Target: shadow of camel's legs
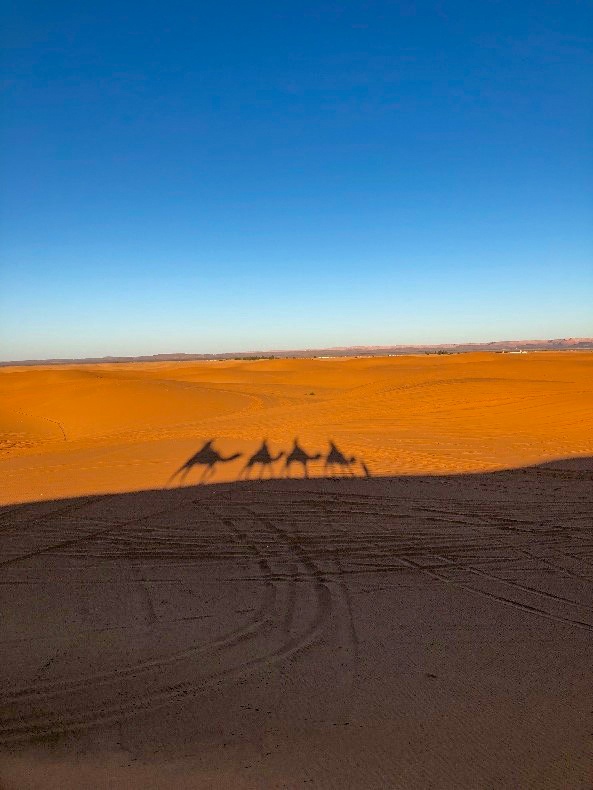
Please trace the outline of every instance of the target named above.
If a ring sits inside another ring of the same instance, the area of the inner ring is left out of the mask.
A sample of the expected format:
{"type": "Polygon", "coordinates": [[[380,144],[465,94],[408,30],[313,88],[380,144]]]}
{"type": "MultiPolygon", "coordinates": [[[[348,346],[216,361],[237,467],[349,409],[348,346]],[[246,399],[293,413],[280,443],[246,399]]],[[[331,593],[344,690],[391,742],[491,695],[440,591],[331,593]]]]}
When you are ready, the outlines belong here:
{"type": "Polygon", "coordinates": [[[338,466],[338,470],[336,470],[336,466],[333,462],[327,465],[327,475],[330,479],[339,480],[340,476],[339,472],[340,468],[338,466]]]}
{"type": "Polygon", "coordinates": [[[202,484],[205,482],[209,468],[208,466],[205,466],[201,475],[199,479],[198,484],[202,484]]]}
{"type": "Polygon", "coordinates": [[[283,468],[284,474],[284,476],[288,479],[292,478],[291,477],[291,465],[289,461],[285,461],[283,468]]]}
{"type": "Polygon", "coordinates": [[[177,470],[177,471],[173,473],[167,481],[164,488],[168,488],[180,474],[181,470],[177,470]]]}
{"type": "Polygon", "coordinates": [[[185,467],[182,471],[180,475],[179,482],[179,486],[181,486],[185,481],[190,470],[190,467],[185,467]]]}
{"type": "Polygon", "coordinates": [[[215,465],[211,465],[211,466],[206,467],[204,474],[203,474],[201,479],[201,483],[205,483],[213,477],[215,473],[215,465]]]}

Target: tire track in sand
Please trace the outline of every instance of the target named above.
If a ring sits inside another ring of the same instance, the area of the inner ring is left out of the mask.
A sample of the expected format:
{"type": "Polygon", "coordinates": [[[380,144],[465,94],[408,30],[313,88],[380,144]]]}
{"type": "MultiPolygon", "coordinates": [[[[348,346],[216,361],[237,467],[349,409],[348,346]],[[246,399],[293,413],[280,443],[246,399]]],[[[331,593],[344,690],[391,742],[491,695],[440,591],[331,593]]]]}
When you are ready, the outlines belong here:
{"type": "MultiPolygon", "coordinates": [[[[314,574],[315,605],[307,627],[302,631],[287,639],[275,650],[213,673],[201,679],[198,683],[183,681],[143,694],[135,693],[132,698],[124,702],[96,705],[90,709],[57,711],[56,696],[78,692],[92,682],[94,692],[98,686],[120,683],[125,676],[137,682],[139,673],[138,665],[91,677],[51,682],[20,690],[4,700],[17,707],[28,699],[33,701],[36,710],[28,714],[17,710],[0,720],[0,742],[8,742],[48,737],[117,721],[158,708],[224,683],[236,681],[261,669],[294,656],[316,640],[333,608],[331,591],[322,580],[322,572],[295,544],[284,530],[265,520],[266,526],[271,527],[270,534],[282,539],[282,546],[298,560],[289,562],[289,573],[279,574],[289,584],[286,610],[280,614],[281,630],[285,635],[289,633],[296,601],[297,580],[303,579],[297,565],[304,565],[309,572],[314,574]],[[39,714],[39,704],[44,700],[52,700],[52,710],[39,714]]],[[[259,629],[267,624],[267,612],[274,606],[275,596],[268,591],[275,590],[272,569],[265,558],[260,558],[265,579],[272,583],[264,585],[268,592],[257,615],[248,626],[239,629],[240,633],[220,639],[217,648],[231,647],[247,639],[257,637],[259,629]]],[[[184,654],[143,662],[142,669],[162,671],[165,665],[171,666],[171,661],[182,661],[188,657],[186,650],[184,654]]],[[[213,643],[190,650],[192,659],[213,649],[213,643]]],[[[122,688],[111,690],[121,696],[122,688]]],[[[262,520],[252,511],[245,509],[256,518],[262,520]]]]}

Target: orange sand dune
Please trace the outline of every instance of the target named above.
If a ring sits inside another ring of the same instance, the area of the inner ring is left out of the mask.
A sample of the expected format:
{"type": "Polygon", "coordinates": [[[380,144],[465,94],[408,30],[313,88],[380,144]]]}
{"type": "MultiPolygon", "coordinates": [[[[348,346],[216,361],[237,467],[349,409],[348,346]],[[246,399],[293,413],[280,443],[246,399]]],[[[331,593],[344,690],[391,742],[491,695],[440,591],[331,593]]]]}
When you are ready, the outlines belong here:
{"type": "MultiPolygon", "coordinates": [[[[295,435],[310,453],[326,452],[329,437],[348,455],[363,459],[373,474],[451,473],[520,466],[556,458],[593,454],[593,353],[558,352],[509,355],[484,353],[463,355],[380,358],[112,364],[0,369],[0,472],[3,482],[0,502],[7,503],[81,494],[160,487],[180,465],[208,439],[214,439],[221,454],[242,453],[244,458],[217,468],[211,481],[235,479],[248,455],[265,436],[273,453],[289,448],[295,435]]],[[[312,476],[322,472],[321,463],[310,463],[312,476]]],[[[198,468],[188,474],[188,483],[199,478],[198,468]]],[[[281,473],[281,461],[272,472],[281,473]]]]}

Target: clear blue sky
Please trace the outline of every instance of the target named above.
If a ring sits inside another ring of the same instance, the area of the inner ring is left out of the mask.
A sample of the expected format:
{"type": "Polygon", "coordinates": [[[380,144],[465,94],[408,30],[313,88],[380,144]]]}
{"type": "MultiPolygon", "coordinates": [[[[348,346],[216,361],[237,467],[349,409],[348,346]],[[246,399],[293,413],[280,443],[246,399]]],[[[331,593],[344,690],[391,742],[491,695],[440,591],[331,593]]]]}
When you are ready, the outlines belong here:
{"type": "Polygon", "coordinates": [[[0,291],[0,358],[189,352],[593,335],[593,6],[583,0],[468,0],[364,2],[151,2],[18,2],[3,3],[2,209],[0,291]]]}

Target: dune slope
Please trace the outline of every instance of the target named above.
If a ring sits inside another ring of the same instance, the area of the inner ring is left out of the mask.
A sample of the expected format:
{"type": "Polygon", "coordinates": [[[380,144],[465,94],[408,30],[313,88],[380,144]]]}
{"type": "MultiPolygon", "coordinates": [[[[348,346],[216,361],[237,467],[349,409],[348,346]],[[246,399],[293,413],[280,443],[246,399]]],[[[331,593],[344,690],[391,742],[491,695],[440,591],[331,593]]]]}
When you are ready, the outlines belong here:
{"type": "MultiPolygon", "coordinates": [[[[4,482],[2,503],[84,494],[158,487],[205,441],[216,438],[221,454],[243,453],[243,459],[216,468],[211,481],[236,479],[242,464],[263,438],[268,438],[272,452],[289,451],[295,435],[311,455],[326,452],[331,437],[348,457],[355,454],[376,474],[443,473],[492,470],[593,452],[593,353],[478,354],[359,359],[279,360],[12,368],[0,369],[0,473],[4,482]]],[[[319,463],[310,464],[311,475],[323,472],[319,463]]],[[[197,480],[197,469],[188,478],[197,480]]]]}

